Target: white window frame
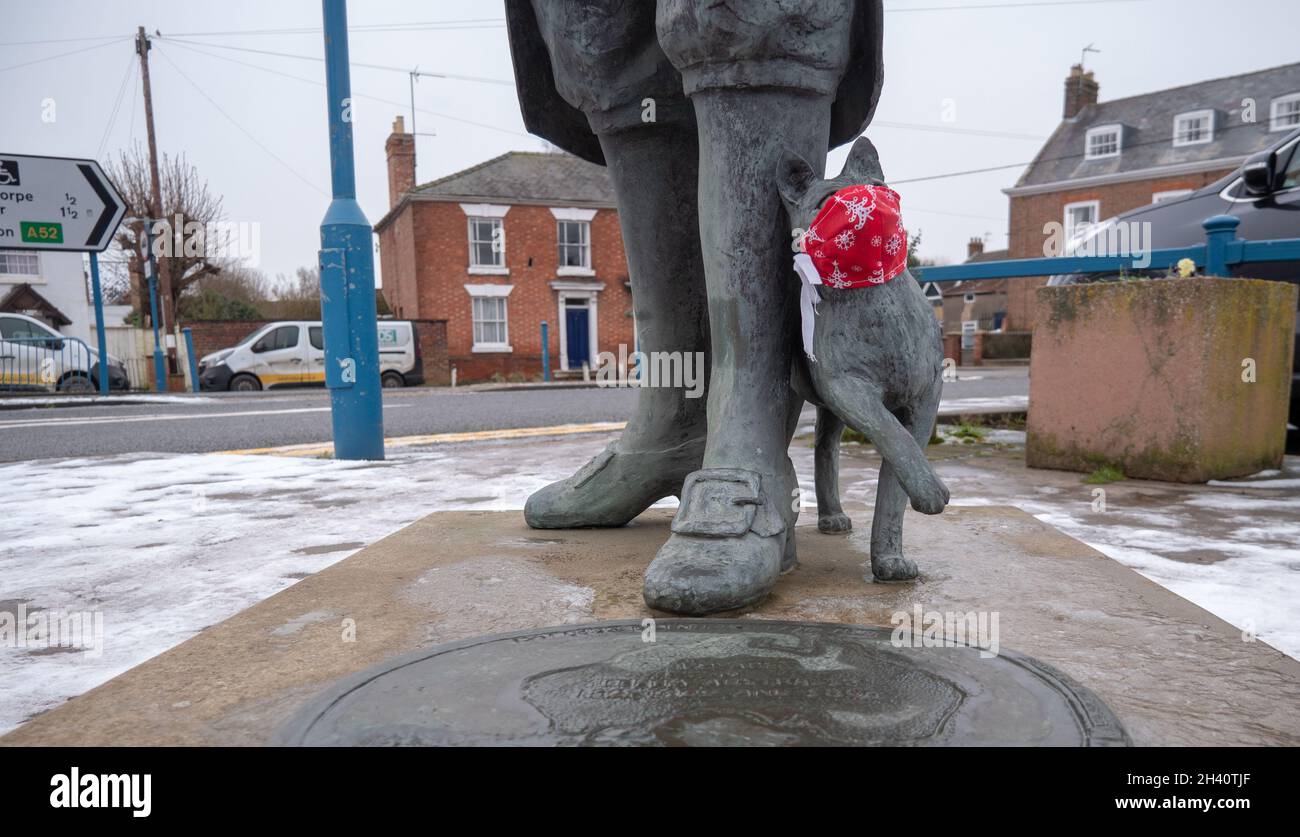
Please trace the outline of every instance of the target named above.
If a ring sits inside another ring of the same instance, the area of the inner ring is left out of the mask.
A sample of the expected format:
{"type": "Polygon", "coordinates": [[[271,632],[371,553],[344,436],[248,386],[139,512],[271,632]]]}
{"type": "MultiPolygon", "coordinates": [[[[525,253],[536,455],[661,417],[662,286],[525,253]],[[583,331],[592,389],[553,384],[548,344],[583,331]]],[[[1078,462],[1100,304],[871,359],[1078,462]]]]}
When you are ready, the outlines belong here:
{"type": "Polygon", "coordinates": [[[1097,126],[1088,129],[1085,135],[1085,160],[1097,160],[1118,157],[1122,154],[1124,127],[1121,123],[1110,124],[1097,126]],[[1115,145],[1115,151],[1102,154],[1093,154],[1093,137],[1104,134],[1114,134],[1116,138],[1115,145]]]}
{"type": "MultiPolygon", "coordinates": [[[[1273,98],[1270,105],[1270,132],[1290,130],[1300,126],[1300,115],[1295,116],[1296,121],[1286,124],[1280,122],[1280,114],[1281,106],[1295,104],[1300,108],[1300,92],[1273,98]]],[[[1300,109],[1294,112],[1300,114],[1300,109]]]]}
{"type": "Polygon", "coordinates": [[[551,207],[550,211],[557,221],[557,277],[569,276],[594,277],[593,261],[592,222],[597,213],[597,209],[587,209],[572,207],[551,207]],[[586,263],[582,266],[566,266],[558,263],[560,247],[564,246],[560,237],[561,224],[567,222],[586,223],[586,263]]]}
{"type": "Polygon", "coordinates": [[[587,221],[561,219],[556,221],[557,237],[557,261],[562,261],[561,256],[567,248],[577,248],[581,258],[581,264],[575,265],[558,264],[557,275],[593,275],[591,253],[591,223],[587,221]],[[581,232],[580,241],[575,244],[565,241],[562,234],[565,225],[576,225],[581,232]]]}
{"type": "Polygon", "coordinates": [[[471,333],[473,353],[505,353],[514,352],[509,340],[509,317],[508,298],[513,289],[513,285],[472,285],[468,284],[464,286],[471,299],[471,333]],[[501,300],[501,320],[490,320],[494,323],[501,322],[505,338],[504,342],[482,342],[478,340],[478,325],[480,321],[476,314],[476,301],[486,299],[501,300]]]}
{"type": "Polygon", "coordinates": [[[1204,109],[1181,113],[1175,116],[1173,126],[1173,147],[1182,147],[1206,144],[1213,141],[1216,128],[1216,123],[1215,111],[1211,109],[1204,109]],[[1184,125],[1190,121],[1206,119],[1208,126],[1203,139],[1190,140],[1185,138],[1186,130],[1184,125]]]}
{"type": "Polygon", "coordinates": [[[1101,222],[1100,209],[1100,200],[1094,199],[1069,203],[1064,206],[1063,213],[1063,225],[1066,242],[1073,241],[1081,230],[1071,224],[1071,211],[1083,207],[1091,207],[1093,219],[1088,226],[1093,226],[1101,222]]]}
{"type": "Polygon", "coordinates": [[[1160,203],[1166,201],[1178,199],[1192,194],[1194,190],[1190,189],[1178,189],[1176,190],[1169,190],[1156,192],[1152,194],[1152,203],[1160,203]]]}
{"type": "Polygon", "coordinates": [[[505,239],[503,219],[477,216],[470,216],[467,220],[469,255],[469,272],[474,273],[495,274],[506,270],[505,263],[505,239]],[[495,257],[495,263],[485,264],[478,261],[478,253],[480,246],[486,243],[495,257]],[[487,240],[475,237],[476,227],[485,223],[490,225],[492,230],[491,238],[487,240]]]}
{"type": "Polygon", "coordinates": [[[35,266],[35,272],[30,273],[24,272],[11,273],[6,270],[0,271],[0,275],[11,277],[19,277],[30,280],[37,279],[42,275],[41,271],[42,267],[40,256],[40,252],[36,251],[8,250],[0,249],[0,253],[6,257],[6,262],[9,257],[31,258],[35,266]]]}
{"type": "Polygon", "coordinates": [[[467,217],[468,265],[468,273],[472,275],[490,275],[507,276],[510,272],[506,264],[506,242],[504,219],[511,207],[510,205],[479,204],[469,204],[458,204],[467,217]],[[499,251],[493,250],[500,257],[500,264],[486,265],[476,264],[474,229],[474,221],[495,220],[494,228],[498,225],[501,230],[499,251]]]}

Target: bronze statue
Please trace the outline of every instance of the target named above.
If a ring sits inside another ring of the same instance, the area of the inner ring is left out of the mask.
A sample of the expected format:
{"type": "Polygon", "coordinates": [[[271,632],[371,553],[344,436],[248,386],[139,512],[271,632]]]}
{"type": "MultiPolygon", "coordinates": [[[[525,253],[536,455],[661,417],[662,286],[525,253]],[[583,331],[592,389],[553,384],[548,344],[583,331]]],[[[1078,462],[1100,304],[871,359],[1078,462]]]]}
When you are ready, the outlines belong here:
{"type": "MultiPolygon", "coordinates": [[[[814,385],[796,393],[790,370],[804,367],[798,350],[800,286],[790,267],[790,231],[820,199],[804,207],[813,173],[823,171],[828,149],[859,137],[871,119],[883,81],[881,0],[659,0],[652,2],[506,0],[507,21],[521,106],[529,130],[579,157],[607,166],[616,192],[631,277],[640,351],[706,352],[709,372],[708,398],[687,399],[681,389],[644,388],[623,436],[567,480],[548,486],[529,498],[524,516],[534,528],[620,526],[666,495],[682,498],[669,538],[645,573],[644,598],[652,608],[694,615],[731,610],[760,602],[783,571],[794,568],[798,483],[787,452],[806,395],[830,405],[819,413],[818,495],[825,529],[846,529],[834,487],[834,452],[842,419],[870,435],[885,457],[873,531],[873,571],[883,580],[914,578],[916,567],[902,555],[899,535],[905,491],[920,510],[937,514],[948,495],[919,452],[930,432],[938,400],[937,326],[889,322],[889,330],[866,340],[870,350],[907,360],[889,380],[863,375],[845,360],[862,349],[863,334],[823,329],[818,340],[856,342],[839,353],[827,344],[824,373],[794,377],[814,385]]],[[[870,329],[901,309],[912,315],[921,294],[909,276],[894,289],[853,291],[844,303],[828,290],[825,317],[870,329]]]]}

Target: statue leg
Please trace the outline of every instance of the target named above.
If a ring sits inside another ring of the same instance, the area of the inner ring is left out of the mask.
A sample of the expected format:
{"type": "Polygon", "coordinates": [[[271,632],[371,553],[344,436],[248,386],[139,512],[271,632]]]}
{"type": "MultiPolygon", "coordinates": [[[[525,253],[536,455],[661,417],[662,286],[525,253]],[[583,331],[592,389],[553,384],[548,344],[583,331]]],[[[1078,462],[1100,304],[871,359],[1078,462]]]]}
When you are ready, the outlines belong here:
{"type": "Polygon", "coordinates": [[[708,403],[708,440],[702,469],[687,479],[671,537],[648,569],[643,592],[649,606],[678,613],[701,614],[733,609],[761,601],[774,585],[782,564],[794,561],[793,527],[798,513],[798,484],[787,453],[789,440],[787,417],[794,396],[789,384],[797,323],[797,283],[791,271],[788,225],[775,183],[779,152],[790,147],[817,166],[824,166],[829,132],[831,97],[787,88],[708,88],[692,94],[700,134],[700,226],[708,300],[713,364],[708,403]]]}
{"type": "Polygon", "coordinates": [[[851,519],[843,512],[838,483],[840,447],[845,423],[828,408],[823,406],[817,409],[815,440],[815,483],[819,531],[829,534],[849,532],[852,527],[851,519]]]}
{"type": "MultiPolygon", "coordinates": [[[[693,364],[696,357],[707,358],[708,320],[696,214],[697,146],[693,123],[670,122],[645,124],[599,135],[617,198],[631,281],[640,352],[677,353],[685,364],[693,364]]],[[[693,390],[674,386],[640,387],[636,408],[620,438],[570,478],[547,486],[529,497],[524,518],[534,528],[623,526],[659,499],[678,493],[686,475],[700,467],[705,448],[708,366],[701,363],[702,383],[693,390]]]]}
{"type": "MultiPolygon", "coordinates": [[[[915,562],[905,556],[902,543],[902,530],[905,512],[909,497],[898,477],[896,465],[887,459],[880,468],[871,532],[870,555],[873,578],[879,581],[904,581],[916,578],[919,571],[915,562]]],[[[937,412],[942,382],[937,380],[932,391],[909,410],[904,425],[922,449],[929,444],[937,412]]]]}

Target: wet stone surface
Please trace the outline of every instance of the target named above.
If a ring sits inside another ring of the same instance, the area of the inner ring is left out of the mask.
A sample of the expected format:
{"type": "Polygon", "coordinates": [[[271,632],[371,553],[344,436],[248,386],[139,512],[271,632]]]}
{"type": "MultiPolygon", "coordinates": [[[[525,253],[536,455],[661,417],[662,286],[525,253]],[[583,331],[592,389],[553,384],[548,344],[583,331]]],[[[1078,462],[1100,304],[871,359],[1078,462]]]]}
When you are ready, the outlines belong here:
{"type": "Polygon", "coordinates": [[[1044,664],[1007,650],[990,657],[971,647],[895,647],[888,629],[821,623],[704,619],[659,619],[652,638],[641,622],[613,622],[525,631],[440,646],[405,655],[337,683],[308,704],[280,731],[280,742],[295,745],[630,745],[634,746],[825,745],[975,745],[1124,746],[1129,740],[1118,721],[1097,697],[1044,664]]]}

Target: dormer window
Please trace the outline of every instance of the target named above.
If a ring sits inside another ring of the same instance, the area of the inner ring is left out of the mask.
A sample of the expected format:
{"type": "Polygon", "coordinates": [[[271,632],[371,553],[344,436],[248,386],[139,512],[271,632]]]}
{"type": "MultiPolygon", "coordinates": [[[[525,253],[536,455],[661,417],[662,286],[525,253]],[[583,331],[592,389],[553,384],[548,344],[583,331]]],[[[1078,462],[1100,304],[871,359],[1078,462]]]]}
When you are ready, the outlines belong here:
{"type": "Polygon", "coordinates": [[[1271,103],[1270,116],[1270,131],[1289,130],[1300,126],[1300,93],[1293,93],[1273,99],[1271,103]]]}
{"type": "Polygon", "coordinates": [[[1210,110],[1201,110],[1179,114],[1175,117],[1173,131],[1173,146],[1179,147],[1203,144],[1212,142],[1214,133],[1214,112],[1210,110]]]}
{"type": "Polygon", "coordinates": [[[1114,124],[1091,128],[1086,132],[1085,159],[1090,160],[1103,159],[1120,156],[1122,149],[1122,143],[1123,125],[1114,124]]]}

